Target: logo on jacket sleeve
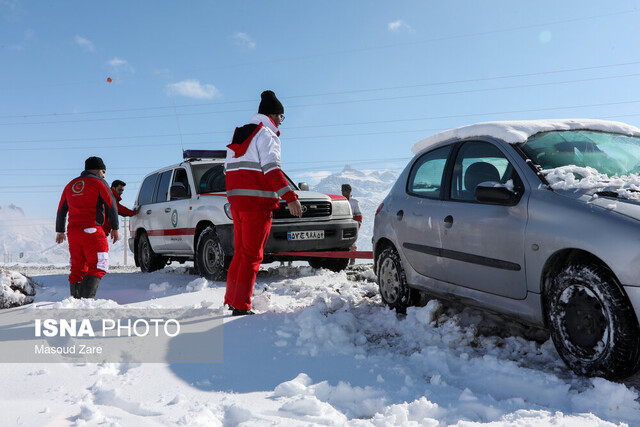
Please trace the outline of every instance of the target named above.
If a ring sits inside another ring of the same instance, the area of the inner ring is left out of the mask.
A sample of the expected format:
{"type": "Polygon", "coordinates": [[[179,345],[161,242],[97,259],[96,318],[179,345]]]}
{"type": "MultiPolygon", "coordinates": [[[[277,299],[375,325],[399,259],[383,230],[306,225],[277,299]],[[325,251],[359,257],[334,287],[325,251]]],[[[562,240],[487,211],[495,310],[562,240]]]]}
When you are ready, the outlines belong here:
{"type": "Polygon", "coordinates": [[[72,186],[72,191],[75,193],[79,193],[83,191],[85,184],[86,183],[82,180],[78,180],[80,181],[76,181],[72,186]]]}

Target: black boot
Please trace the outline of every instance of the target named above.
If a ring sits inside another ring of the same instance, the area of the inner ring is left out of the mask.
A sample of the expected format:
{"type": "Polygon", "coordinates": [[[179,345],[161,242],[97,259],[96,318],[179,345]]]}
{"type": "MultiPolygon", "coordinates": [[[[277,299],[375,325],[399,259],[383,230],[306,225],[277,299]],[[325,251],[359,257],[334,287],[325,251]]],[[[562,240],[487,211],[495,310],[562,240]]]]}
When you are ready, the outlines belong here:
{"type": "Polygon", "coordinates": [[[94,298],[97,292],[99,284],[101,279],[99,277],[91,275],[85,275],[81,284],[80,297],[85,298],[94,298]]]}
{"type": "Polygon", "coordinates": [[[232,316],[238,316],[251,315],[256,314],[251,310],[242,310],[234,308],[233,307],[232,316]]]}
{"type": "Polygon", "coordinates": [[[74,298],[80,298],[81,296],[80,297],[81,282],[77,282],[79,283],[70,283],[70,296],[74,298]]]}

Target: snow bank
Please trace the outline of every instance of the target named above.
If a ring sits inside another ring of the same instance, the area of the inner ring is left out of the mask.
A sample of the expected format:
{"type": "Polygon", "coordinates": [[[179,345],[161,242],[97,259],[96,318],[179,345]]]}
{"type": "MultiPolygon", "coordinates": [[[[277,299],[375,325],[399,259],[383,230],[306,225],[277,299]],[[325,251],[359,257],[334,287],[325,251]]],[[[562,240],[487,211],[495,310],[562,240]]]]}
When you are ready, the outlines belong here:
{"type": "MultiPolygon", "coordinates": [[[[0,389],[0,401],[5,419],[18,420],[25,425],[47,425],[63,418],[77,424],[160,425],[275,425],[421,426],[530,425],[640,425],[639,392],[632,385],[576,376],[562,363],[546,333],[489,313],[432,299],[423,307],[408,308],[406,315],[399,315],[383,306],[371,274],[337,273],[305,267],[280,267],[260,270],[254,291],[254,316],[233,317],[225,310],[224,337],[224,363],[184,365],[146,364],[90,364],[6,365],[2,374],[13,387],[0,389]]],[[[225,283],[208,281],[184,273],[184,269],[167,269],[147,274],[126,271],[109,273],[102,281],[98,301],[69,299],[65,271],[50,270],[37,278],[44,286],[35,301],[44,308],[185,307],[222,307],[225,283]]]]}
{"type": "Polygon", "coordinates": [[[33,302],[33,297],[36,293],[35,284],[31,279],[17,272],[4,269],[0,269],[0,283],[1,287],[0,292],[0,308],[6,308],[18,306],[31,303],[33,302]]]}

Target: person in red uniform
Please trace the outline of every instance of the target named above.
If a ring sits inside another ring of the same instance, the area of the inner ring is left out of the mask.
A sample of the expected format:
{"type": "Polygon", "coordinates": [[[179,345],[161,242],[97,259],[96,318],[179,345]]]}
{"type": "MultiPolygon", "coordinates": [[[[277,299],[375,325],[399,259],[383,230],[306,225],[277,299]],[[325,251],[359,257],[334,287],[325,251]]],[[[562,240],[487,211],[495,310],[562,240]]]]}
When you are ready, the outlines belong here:
{"type": "MultiPolygon", "coordinates": [[[[126,185],[126,183],[120,180],[114,180],[111,185],[111,191],[116,201],[117,205],[117,210],[119,215],[125,217],[130,217],[136,215],[138,211],[134,211],[127,208],[119,203],[122,199],[122,194],[126,185]]],[[[111,225],[109,219],[105,217],[105,221],[102,226],[104,231],[105,235],[109,235],[111,230],[111,225]]]]}
{"type": "Polygon", "coordinates": [[[56,222],[56,243],[61,244],[68,236],[71,261],[69,280],[71,296],[77,298],[94,298],[96,294],[101,278],[107,273],[109,264],[108,253],[108,242],[107,237],[102,227],[106,217],[110,222],[113,229],[110,233],[114,243],[118,240],[118,223],[117,204],[104,178],[106,170],[103,160],[99,157],[89,157],[85,162],[85,169],[80,176],[70,181],[64,189],[58,207],[56,222]],[[67,234],[65,236],[65,225],[67,214],[69,214],[67,234]]]}
{"type": "Polygon", "coordinates": [[[280,167],[280,133],[278,129],[284,119],[284,107],[272,91],[264,91],[261,95],[258,113],[252,117],[249,123],[235,130],[232,141],[227,147],[225,166],[227,197],[230,203],[234,230],[234,255],[228,270],[224,303],[229,305],[234,316],[254,314],[251,310],[251,297],[256,276],[263,258],[264,247],[268,238],[272,219],[272,211],[279,208],[279,198],[284,199],[287,203],[290,214],[297,217],[302,217],[302,209],[298,197],[289,185],[280,167]]]}
{"type": "MultiPolygon", "coordinates": [[[[352,188],[350,184],[342,184],[341,189],[342,194],[349,202],[352,210],[353,220],[358,221],[358,229],[361,227],[363,219],[358,200],[351,196],[352,188]]],[[[352,252],[358,250],[355,242],[350,249],[352,252]]],[[[355,258],[351,258],[349,262],[350,266],[355,264],[355,258]]]]}

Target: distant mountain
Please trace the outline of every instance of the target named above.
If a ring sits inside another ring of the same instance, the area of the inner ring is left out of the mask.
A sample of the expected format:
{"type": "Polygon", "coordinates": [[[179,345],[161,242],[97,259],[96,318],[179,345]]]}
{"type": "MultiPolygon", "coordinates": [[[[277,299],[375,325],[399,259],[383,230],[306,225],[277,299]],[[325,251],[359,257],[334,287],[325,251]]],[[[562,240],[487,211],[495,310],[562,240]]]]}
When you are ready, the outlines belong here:
{"type": "Polygon", "coordinates": [[[357,198],[377,197],[381,192],[387,193],[399,174],[395,171],[387,170],[373,170],[363,171],[355,169],[351,165],[346,165],[342,171],[338,173],[330,175],[319,182],[313,189],[322,193],[337,194],[341,194],[341,185],[346,182],[352,186],[352,195],[357,198]]]}
{"type": "Polygon", "coordinates": [[[312,190],[328,194],[341,194],[341,185],[345,183],[352,185],[352,196],[358,200],[363,214],[363,223],[359,233],[357,244],[358,250],[370,251],[372,247],[371,240],[373,233],[373,223],[375,213],[379,205],[395,182],[399,173],[391,170],[357,170],[347,164],[341,172],[330,175],[322,180],[312,188],[312,190]]]}

